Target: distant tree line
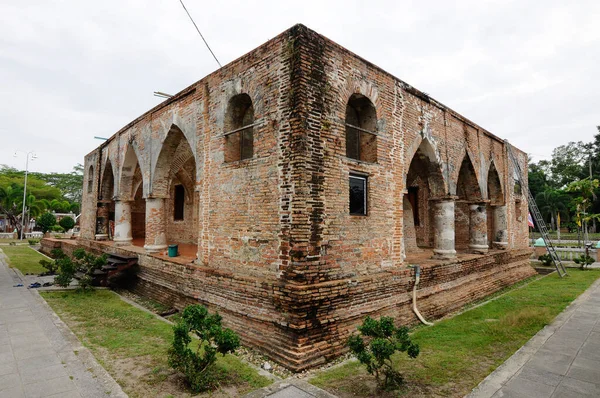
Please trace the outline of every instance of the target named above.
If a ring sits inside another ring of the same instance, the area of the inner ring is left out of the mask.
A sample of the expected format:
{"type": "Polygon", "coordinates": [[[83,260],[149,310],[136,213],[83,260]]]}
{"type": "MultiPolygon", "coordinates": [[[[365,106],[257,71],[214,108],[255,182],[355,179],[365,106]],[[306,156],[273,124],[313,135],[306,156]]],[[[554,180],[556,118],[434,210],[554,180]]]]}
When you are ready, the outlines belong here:
{"type": "Polygon", "coordinates": [[[596,231],[597,222],[600,217],[600,150],[600,126],[597,126],[598,133],[594,137],[593,141],[589,142],[577,141],[560,146],[554,149],[550,160],[541,160],[536,163],[530,161],[529,168],[529,188],[545,220],[553,230],[557,230],[560,219],[560,226],[572,232],[579,231],[587,224],[590,231],[596,231]]]}
{"type": "Polygon", "coordinates": [[[27,189],[25,201],[26,212],[25,220],[21,220],[23,203],[24,185],[24,172],[5,165],[0,165],[0,217],[4,216],[4,222],[8,227],[16,229],[20,233],[23,225],[28,225],[30,219],[41,217],[45,212],[67,213],[72,212],[76,214],[80,212],[82,194],[83,176],[83,165],[77,164],[71,173],[44,173],[32,172],[28,173],[27,189]]]}

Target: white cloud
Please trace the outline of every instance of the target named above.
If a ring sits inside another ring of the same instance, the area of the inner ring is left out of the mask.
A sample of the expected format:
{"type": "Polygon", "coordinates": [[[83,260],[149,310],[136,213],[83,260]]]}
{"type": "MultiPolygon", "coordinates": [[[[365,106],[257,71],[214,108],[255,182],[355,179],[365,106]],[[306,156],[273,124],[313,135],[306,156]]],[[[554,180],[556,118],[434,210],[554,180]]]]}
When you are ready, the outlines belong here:
{"type": "MultiPolygon", "coordinates": [[[[299,21],[422,90],[501,137],[510,139],[514,144],[531,153],[548,156],[554,147],[572,140],[591,140],[600,121],[600,80],[596,78],[600,57],[600,3],[596,1],[475,1],[307,1],[299,3],[276,1],[224,1],[211,3],[189,0],[185,2],[222,64],[228,63],[299,21]]],[[[12,158],[13,149],[37,150],[39,158],[32,168],[43,171],[68,171],[99,143],[93,135],[109,136],[161,100],[151,96],[154,90],[175,93],[218,68],[177,1],[109,0],[94,3],[69,0],[53,2],[31,0],[26,2],[0,2],[0,162],[22,168],[25,159],[12,158]]]]}

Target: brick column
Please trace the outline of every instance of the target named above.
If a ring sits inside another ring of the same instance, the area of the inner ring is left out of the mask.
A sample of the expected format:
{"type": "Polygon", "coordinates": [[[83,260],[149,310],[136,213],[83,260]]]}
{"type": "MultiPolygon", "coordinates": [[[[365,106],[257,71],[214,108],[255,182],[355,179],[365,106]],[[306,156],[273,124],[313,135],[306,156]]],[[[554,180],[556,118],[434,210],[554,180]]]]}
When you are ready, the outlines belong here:
{"type": "Polygon", "coordinates": [[[109,206],[110,202],[104,201],[99,201],[97,204],[96,227],[95,240],[108,240],[109,218],[109,206]]]}
{"type": "Polygon", "coordinates": [[[496,206],[494,209],[494,226],[493,245],[498,249],[506,250],[508,247],[508,233],[507,206],[506,205],[502,206],[496,206]]]}
{"type": "Polygon", "coordinates": [[[487,223],[487,211],[485,203],[479,202],[481,203],[473,203],[469,204],[469,217],[470,221],[469,226],[469,251],[473,253],[484,254],[488,252],[487,223]]]}
{"type": "Polygon", "coordinates": [[[114,238],[115,246],[123,246],[130,245],[132,241],[131,205],[131,202],[126,200],[115,200],[115,227],[114,238]]]}
{"type": "Polygon", "coordinates": [[[433,219],[434,235],[434,241],[433,258],[442,259],[451,259],[456,257],[455,242],[455,197],[451,196],[432,200],[434,215],[433,219]]]}
{"type": "Polygon", "coordinates": [[[165,200],[164,198],[146,198],[146,233],[144,249],[145,248],[147,252],[158,252],[167,248],[166,229],[165,200]]]}

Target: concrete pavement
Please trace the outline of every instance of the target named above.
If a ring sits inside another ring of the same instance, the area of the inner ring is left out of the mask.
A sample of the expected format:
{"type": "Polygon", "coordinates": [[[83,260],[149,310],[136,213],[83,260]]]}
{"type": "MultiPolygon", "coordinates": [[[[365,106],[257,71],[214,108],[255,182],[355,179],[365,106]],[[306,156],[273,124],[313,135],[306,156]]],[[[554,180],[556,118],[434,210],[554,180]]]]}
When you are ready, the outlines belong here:
{"type": "Polygon", "coordinates": [[[600,397],[600,279],[578,298],[550,324],[539,332],[510,358],[478,385],[468,397],[472,398],[531,397],[541,398],[546,397],[600,397]]]}
{"type": "Polygon", "coordinates": [[[0,398],[37,397],[123,397],[127,396],[110,376],[97,362],[91,353],[79,341],[68,328],[48,306],[35,290],[25,287],[12,287],[19,283],[25,284],[13,269],[8,268],[4,253],[0,250],[0,398]]]}

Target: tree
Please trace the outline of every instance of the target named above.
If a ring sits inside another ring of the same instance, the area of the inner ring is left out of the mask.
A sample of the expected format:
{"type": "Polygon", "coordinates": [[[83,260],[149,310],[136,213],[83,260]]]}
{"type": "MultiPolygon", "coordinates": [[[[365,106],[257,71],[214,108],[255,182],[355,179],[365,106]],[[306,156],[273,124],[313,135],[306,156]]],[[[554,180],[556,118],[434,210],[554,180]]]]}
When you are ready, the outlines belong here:
{"type": "Polygon", "coordinates": [[[192,305],[185,308],[180,319],[173,327],[174,335],[172,346],[169,350],[169,365],[185,375],[194,392],[198,392],[210,390],[216,386],[216,378],[214,366],[217,353],[224,355],[237,349],[240,343],[239,338],[232,330],[221,327],[221,315],[216,313],[211,315],[205,307],[200,305],[192,305]],[[190,334],[196,335],[200,342],[195,351],[189,347],[192,340],[190,334]]]}
{"type": "Polygon", "coordinates": [[[560,240],[560,229],[557,221],[559,215],[568,216],[568,210],[571,199],[569,196],[561,191],[552,189],[547,189],[539,194],[534,198],[539,208],[543,215],[549,215],[552,228],[556,230],[558,235],[558,239],[560,240]]]}
{"type": "Polygon", "coordinates": [[[11,224],[15,227],[20,236],[22,226],[21,213],[21,209],[18,205],[19,201],[22,200],[23,192],[17,188],[10,186],[0,186],[0,213],[3,213],[11,224]]]}
{"type": "Polygon", "coordinates": [[[49,231],[52,226],[56,225],[56,218],[52,213],[46,212],[39,217],[37,221],[37,225],[41,228],[42,232],[45,233],[49,231]]]}
{"type": "Polygon", "coordinates": [[[407,327],[396,328],[392,317],[383,317],[378,321],[371,318],[367,317],[358,329],[361,335],[355,335],[350,337],[348,341],[348,345],[351,351],[361,363],[365,364],[369,373],[375,376],[380,389],[392,389],[396,388],[402,384],[403,380],[402,376],[393,367],[391,356],[397,351],[406,352],[412,358],[416,358],[420,351],[419,346],[411,342],[407,327]],[[364,340],[363,336],[369,340],[367,344],[364,340]]]}
{"type": "Polygon", "coordinates": [[[595,179],[590,179],[589,177],[580,180],[571,182],[566,189],[567,192],[572,192],[579,195],[573,200],[577,208],[578,218],[580,215],[584,223],[584,231],[586,234],[586,242],[587,240],[587,226],[589,221],[593,219],[598,219],[599,215],[588,212],[592,209],[593,202],[597,199],[595,192],[600,186],[599,180],[595,179]]]}
{"type": "Polygon", "coordinates": [[[65,216],[59,221],[59,225],[66,231],[70,230],[71,229],[75,226],[75,222],[73,218],[69,216],[65,216]]]}
{"type": "Polygon", "coordinates": [[[552,179],[556,185],[555,188],[564,188],[572,182],[580,179],[586,177],[586,162],[589,151],[588,146],[581,141],[576,142],[570,142],[566,145],[559,146],[553,150],[552,157],[550,164],[550,170],[552,175],[552,179]]]}

